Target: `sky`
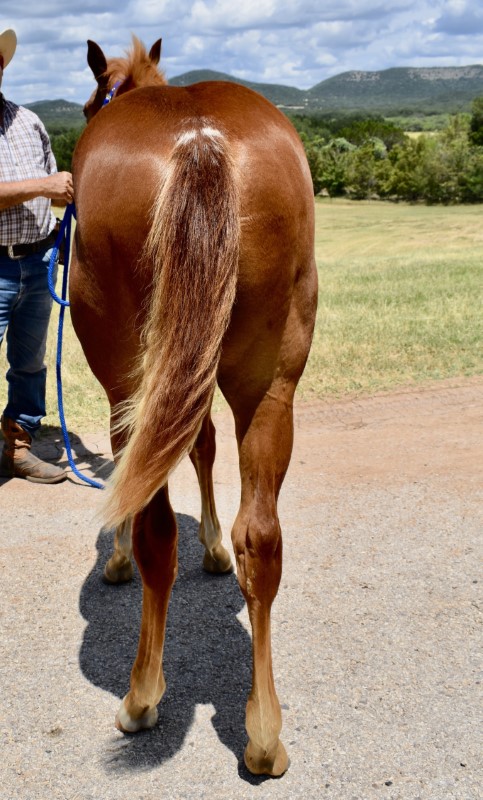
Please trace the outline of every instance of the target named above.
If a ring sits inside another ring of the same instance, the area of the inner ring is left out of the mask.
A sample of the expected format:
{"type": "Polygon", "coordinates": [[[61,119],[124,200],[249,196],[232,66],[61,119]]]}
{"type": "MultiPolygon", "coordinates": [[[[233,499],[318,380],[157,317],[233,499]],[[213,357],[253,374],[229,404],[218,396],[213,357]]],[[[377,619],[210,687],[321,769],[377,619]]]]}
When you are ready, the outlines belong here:
{"type": "Polygon", "coordinates": [[[163,41],[161,64],[168,79],[194,69],[213,69],[248,81],[275,83],[307,89],[330,77],[351,70],[377,71],[392,67],[462,66],[483,63],[483,2],[477,0],[237,0],[113,0],[0,0],[0,31],[13,27],[19,39],[16,54],[5,71],[2,89],[6,97],[20,104],[49,99],[63,99],[83,104],[94,89],[94,80],[86,61],[86,41],[91,38],[98,43],[107,57],[123,55],[135,33],[149,48],[160,37],[163,41]]]}

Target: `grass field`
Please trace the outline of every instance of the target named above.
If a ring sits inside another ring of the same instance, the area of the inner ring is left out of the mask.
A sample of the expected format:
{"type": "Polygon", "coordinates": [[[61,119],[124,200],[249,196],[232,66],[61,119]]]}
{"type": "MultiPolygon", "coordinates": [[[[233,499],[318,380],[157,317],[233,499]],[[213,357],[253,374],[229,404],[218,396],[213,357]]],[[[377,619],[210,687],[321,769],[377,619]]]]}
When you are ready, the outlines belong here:
{"type": "Polygon", "coordinates": [[[482,208],[477,206],[433,207],[371,202],[336,202],[328,200],[317,202],[316,253],[319,272],[319,312],[313,348],[301,386],[302,394],[320,397],[367,393],[451,377],[479,374],[483,369],[483,318],[482,314],[483,276],[483,243],[482,208]]]}
{"type": "MultiPolygon", "coordinates": [[[[316,253],[319,275],[319,309],[313,347],[298,391],[303,399],[326,399],[365,394],[452,377],[483,373],[483,231],[481,206],[431,207],[384,203],[316,200],[316,253]]],[[[108,407],[102,390],[90,373],[71,328],[67,312],[63,364],[64,404],[68,427],[75,432],[108,428],[108,407]]],[[[59,310],[55,306],[50,330],[47,359],[49,369],[47,425],[58,425],[55,379],[56,334],[59,310]]],[[[0,404],[5,402],[6,384],[2,381],[0,387],[0,404]]],[[[215,403],[219,406],[224,402],[218,396],[215,403]]]]}

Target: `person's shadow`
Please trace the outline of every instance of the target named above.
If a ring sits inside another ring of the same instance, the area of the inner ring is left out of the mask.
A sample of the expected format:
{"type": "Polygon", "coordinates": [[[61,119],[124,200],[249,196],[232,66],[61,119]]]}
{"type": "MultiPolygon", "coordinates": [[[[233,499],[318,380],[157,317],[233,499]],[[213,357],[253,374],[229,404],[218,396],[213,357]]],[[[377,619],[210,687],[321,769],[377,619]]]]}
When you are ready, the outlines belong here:
{"type": "MultiPolygon", "coordinates": [[[[203,549],[197,538],[198,522],[190,516],[177,515],[179,531],[179,571],[170,600],[164,656],[164,672],[167,684],[166,692],[159,706],[159,721],[152,731],[126,736],[125,743],[113,759],[106,754],[106,769],[143,769],[157,766],[175,755],[181,748],[192,723],[196,704],[212,704],[216,710],[212,722],[220,741],[235,754],[240,764],[239,773],[243,779],[259,784],[260,779],[250,775],[243,764],[243,753],[247,739],[244,727],[245,707],[251,683],[251,639],[235,615],[243,608],[244,602],[235,574],[215,576],[204,573],[201,567],[203,549]]],[[[130,672],[136,653],[140,626],[142,585],[137,568],[132,583],[116,586],[105,585],[102,580],[103,567],[112,553],[112,531],[101,530],[97,541],[98,555],[96,564],[84,583],[80,597],[80,610],[87,622],[79,657],[83,674],[93,684],[121,698],[128,692],[130,672]]]]}

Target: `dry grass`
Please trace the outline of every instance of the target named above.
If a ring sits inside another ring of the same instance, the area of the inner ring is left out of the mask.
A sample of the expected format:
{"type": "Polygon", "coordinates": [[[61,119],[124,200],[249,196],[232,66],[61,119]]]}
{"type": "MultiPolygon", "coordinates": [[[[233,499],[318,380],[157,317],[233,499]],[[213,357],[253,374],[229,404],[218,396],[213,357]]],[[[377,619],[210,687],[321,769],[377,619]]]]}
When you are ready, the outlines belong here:
{"type": "MultiPolygon", "coordinates": [[[[458,376],[480,375],[483,371],[483,318],[481,312],[481,291],[483,271],[483,229],[481,225],[482,206],[450,208],[323,200],[317,202],[316,253],[320,280],[318,317],[313,347],[299,390],[303,398],[336,398],[354,394],[366,394],[458,376]]],[[[65,412],[69,428],[77,432],[107,429],[109,413],[103,391],[88,369],[81,349],[73,333],[67,311],[64,336],[63,375],[65,412]]],[[[49,368],[47,425],[58,425],[55,378],[56,339],[58,310],[55,306],[49,337],[47,360],[49,368]]],[[[5,402],[6,383],[0,383],[0,404],[5,402]]],[[[218,396],[215,403],[219,406],[224,402],[218,396]]]]}

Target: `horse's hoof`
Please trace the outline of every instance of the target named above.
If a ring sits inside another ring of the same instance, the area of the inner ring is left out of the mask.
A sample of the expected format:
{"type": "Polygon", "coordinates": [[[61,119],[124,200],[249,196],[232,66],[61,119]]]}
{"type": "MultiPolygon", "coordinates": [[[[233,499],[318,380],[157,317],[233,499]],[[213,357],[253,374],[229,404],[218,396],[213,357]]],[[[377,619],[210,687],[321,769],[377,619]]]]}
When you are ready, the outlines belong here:
{"type": "Polygon", "coordinates": [[[109,584],[116,584],[125,583],[131,581],[133,577],[133,567],[131,562],[127,560],[120,563],[112,556],[105,566],[103,576],[104,581],[109,584]]]}
{"type": "Polygon", "coordinates": [[[252,774],[259,775],[267,775],[271,777],[279,777],[285,773],[289,766],[289,760],[284,746],[279,739],[276,745],[268,751],[261,748],[249,741],[244,754],[244,761],[247,768],[252,774]]]}
{"type": "Polygon", "coordinates": [[[214,549],[213,553],[205,552],[203,563],[203,569],[207,572],[214,574],[227,574],[233,572],[233,565],[228,551],[220,544],[214,549]]]}
{"type": "Polygon", "coordinates": [[[158,712],[156,707],[152,708],[147,711],[140,717],[135,719],[127,712],[124,698],[115,719],[115,725],[118,730],[125,733],[135,733],[141,730],[153,728],[156,724],[158,717],[158,712]]]}

